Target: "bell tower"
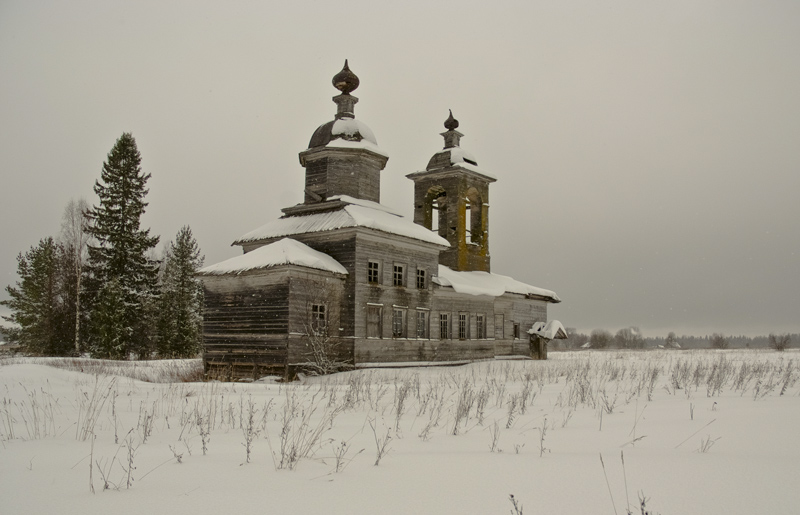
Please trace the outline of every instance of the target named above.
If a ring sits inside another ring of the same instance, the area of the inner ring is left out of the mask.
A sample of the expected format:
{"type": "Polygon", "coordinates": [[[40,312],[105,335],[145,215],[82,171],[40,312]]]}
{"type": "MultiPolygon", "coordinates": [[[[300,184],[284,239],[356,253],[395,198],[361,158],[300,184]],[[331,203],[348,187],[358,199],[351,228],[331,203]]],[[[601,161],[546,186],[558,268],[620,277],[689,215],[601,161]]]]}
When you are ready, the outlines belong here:
{"type": "Polygon", "coordinates": [[[459,124],[451,112],[444,124],[446,131],[440,134],[444,137],[444,148],[431,158],[425,170],[406,175],[415,183],[414,206],[414,222],[436,232],[450,243],[450,248],[440,253],[440,263],[458,271],[490,271],[489,236],[488,212],[489,208],[489,184],[497,180],[493,175],[479,168],[474,157],[460,147],[460,140],[463,134],[457,131],[459,124]]]}

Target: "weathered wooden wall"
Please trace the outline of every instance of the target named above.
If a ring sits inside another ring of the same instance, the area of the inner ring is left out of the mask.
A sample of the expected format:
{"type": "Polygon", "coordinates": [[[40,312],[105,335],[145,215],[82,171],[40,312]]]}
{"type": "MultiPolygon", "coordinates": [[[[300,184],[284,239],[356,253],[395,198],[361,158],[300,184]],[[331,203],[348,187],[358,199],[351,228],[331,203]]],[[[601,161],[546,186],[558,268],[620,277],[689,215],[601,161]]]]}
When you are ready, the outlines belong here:
{"type": "Polygon", "coordinates": [[[204,347],[204,366],[207,377],[229,379],[255,378],[270,374],[284,375],[287,361],[287,339],[289,312],[288,301],[289,291],[287,270],[269,273],[249,273],[238,276],[203,276],[205,294],[203,331],[204,347]]]}

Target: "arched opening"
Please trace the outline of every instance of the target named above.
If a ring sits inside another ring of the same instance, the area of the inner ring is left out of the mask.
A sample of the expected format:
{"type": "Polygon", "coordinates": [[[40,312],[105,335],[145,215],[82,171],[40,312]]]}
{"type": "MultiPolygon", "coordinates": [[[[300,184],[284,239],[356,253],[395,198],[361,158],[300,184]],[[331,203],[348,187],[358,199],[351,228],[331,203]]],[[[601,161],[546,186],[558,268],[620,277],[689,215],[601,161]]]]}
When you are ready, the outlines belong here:
{"type": "Polygon", "coordinates": [[[466,211],[465,230],[466,242],[472,244],[481,245],[483,240],[483,207],[481,197],[476,188],[472,187],[467,191],[466,200],[466,211]]]}
{"type": "Polygon", "coordinates": [[[425,198],[424,211],[424,226],[430,230],[437,231],[440,236],[446,237],[447,219],[447,211],[446,192],[440,185],[429,188],[425,198]]]}

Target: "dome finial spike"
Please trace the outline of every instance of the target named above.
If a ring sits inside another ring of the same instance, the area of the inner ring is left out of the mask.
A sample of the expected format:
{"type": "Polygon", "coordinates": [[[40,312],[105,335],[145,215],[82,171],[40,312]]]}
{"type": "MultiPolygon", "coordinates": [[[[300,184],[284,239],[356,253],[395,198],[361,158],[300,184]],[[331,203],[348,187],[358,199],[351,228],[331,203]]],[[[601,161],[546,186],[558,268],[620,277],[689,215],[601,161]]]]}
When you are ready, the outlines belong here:
{"type": "Polygon", "coordinates": [[[348,94],[358,88],[360,82],[357,76],[349,69],[348,60],[346,59],[342,70],[334,76],[332,82],[333,86],[344,94],[348,94]]]}
{"type": "Polygon", "coordinates": [[[459,122],[453,117],[452,110],[449,110],[449,116],[445,122],[444,127],[449,130],[454,130],[458,128],[459,126],[459,122]]]}

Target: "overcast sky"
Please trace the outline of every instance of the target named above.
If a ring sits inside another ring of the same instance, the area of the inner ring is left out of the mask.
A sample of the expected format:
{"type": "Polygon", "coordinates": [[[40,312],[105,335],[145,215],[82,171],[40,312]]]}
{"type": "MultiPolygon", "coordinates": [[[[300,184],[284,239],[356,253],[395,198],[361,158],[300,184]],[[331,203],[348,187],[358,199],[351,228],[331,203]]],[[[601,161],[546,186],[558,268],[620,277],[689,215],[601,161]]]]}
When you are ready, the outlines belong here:
{"type": "Polygon", "coordinates": [[[639,325],[646,335],[678,334],[800,332],[800,1],[786,1],[554,2],[277,1],[273,2],[149,1],[40,2],[0,0],[0,284],[16,282],[16,255],[59,230],[61,214],[71,197],[98,203],[92,187],[113,144],[124,131],[133,133],[151,179],[144,225],[166,242],[188,223],[210,265],[239,253],[231,241],[281,214],[279,209],[302,201],[304,171],[297,158],[317,126],[334,118],[332,78],[347,57],[361,82],[355,116],[369,125],[390,158],[382,177],[382,202],[411,216],[413,185],[404,175],[424,168],[441,143],[448,108],[461,123],[462,146],[499,179],[489,192],[492,271],[556,291],[564,302],[551,308],[549,316],[581,330],[639,325]]]}

